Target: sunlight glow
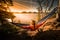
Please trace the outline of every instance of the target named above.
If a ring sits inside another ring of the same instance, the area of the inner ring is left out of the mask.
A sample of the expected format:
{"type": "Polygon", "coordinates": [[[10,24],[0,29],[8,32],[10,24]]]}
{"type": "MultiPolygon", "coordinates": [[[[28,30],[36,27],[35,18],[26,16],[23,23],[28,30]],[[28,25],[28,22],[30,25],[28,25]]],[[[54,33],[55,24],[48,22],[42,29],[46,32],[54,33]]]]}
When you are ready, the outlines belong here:
{"type": "Polygon", "coordinates": [[[33,20],[37,21],[37,15],[35,14],[13,14],[17,17],[13,20],[16,22],[27,23],[25,24],[30,23],[31,23],[32,19],[33,20]]]}
{"type": "Polygon", "coordinates": [[[9,7],[11,12],[39,12],[35,9],[32,9],[28,10],[30,9],[26,10],[22,10],[9,7]]]}
{"type": "Polygon", "coordinates": [[[7,20],[10,22],[12,22],[12,20],[10,19],[7,20]]]}
{"type": "Polygon", "coordinates": [[[13,12],[23,12],[18,9],[12,8],[10,6],[10,11],[13,12]]]}

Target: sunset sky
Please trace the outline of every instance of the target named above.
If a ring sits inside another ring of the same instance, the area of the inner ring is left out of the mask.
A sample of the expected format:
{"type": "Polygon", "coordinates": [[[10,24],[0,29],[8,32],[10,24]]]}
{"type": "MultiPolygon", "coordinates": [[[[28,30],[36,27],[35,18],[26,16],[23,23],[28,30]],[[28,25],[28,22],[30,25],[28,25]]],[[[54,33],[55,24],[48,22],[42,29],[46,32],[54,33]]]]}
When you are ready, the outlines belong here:
{"type": "MultiPolygon", "coordinates": [[[[16,12],[27,11],[33,11],[31,12],[37,11],[38,6],[39,8],[39,3],[38,5],[37,0],[13,0],[13,5],[15,6],[10,7],[10,8],[12,12],[16,12]]],[[[58,0],[54,0],[53,7],[57,7],[56,6],[58,2],[58,0]]],[[[45,5],[46,1],[47,0],[44,0],[42,3],[43,11],[45,7],[44,3],[45,5]]],[[[50,0],[47,1],[49,2],[48,5],[50,2],[50,0]]],[[[43,0],[41,0],[41,1],[42,1],[43,0]]],[[[48,6],[49,8],[49,5],[48,6]]]]}
{"type": "MultiPolygon", "coordinates": [[[[13,0],[13,6],[10,6],[11,13],[12,12],[19,12],[19,13],[19,14],[15,13],[14,15],[16,16],[14,20],[14,22],[19,22],[20,20],[20,23],[29,23],[30,24],[32,20],[35,20],[37,23],[38,17],[37,19],[38,15],[33,13],[34,14],[28,14],[30,13],[26,14],[22,14],[24,13],[20,14],[21,11],[22,13],[23,11],[30,12],[37,12],[37,8],[39,7],[39,3],[38,5],[37,0],[13,0]]],[[[43,12],[46,8],[46,6],[45,3],[46,5],[46,0],[42,1],[44,0],[39,0],[44,2],[42,2],[43,12]]],[[[58,0],[54,0],[54,1],[53,5],[51,9],[52,9],[57,6],[58,2],[58,0]]],[[[48,0],[48,5],[47,9],[48,8],[50,4],[50,0],[48,0]]]]}

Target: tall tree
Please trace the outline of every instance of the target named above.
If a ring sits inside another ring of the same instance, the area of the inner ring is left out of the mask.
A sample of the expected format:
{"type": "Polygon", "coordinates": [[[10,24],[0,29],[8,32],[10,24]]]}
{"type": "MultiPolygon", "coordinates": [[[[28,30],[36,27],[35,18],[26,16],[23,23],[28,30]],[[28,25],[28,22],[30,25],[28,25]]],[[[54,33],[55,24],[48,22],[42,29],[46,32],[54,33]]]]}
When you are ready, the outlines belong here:
{"type": "Polygon", "coordinates": [[[58,8],[57,13],[58,11],[58,17],[57,21],[59,21],[60,23],[60,0],[58,0],[58,8]]]}
{"type": "Polygon", "coordinates": [[[45,9],[45,14],[47,12],[48,4],[48,0],[46,0],[46,5],[45,3],[46,8],[45,9]]]}
{"type": "MultiPolygon", "coordinates": [[[[0,32],[1,30],[0,35],[1,33],[3,37],[4,36],[9,34],[17,34],[18,30],[17,32],[18,28],[18,27],[8,22],[6,19],[13,19],[15,16],[14,17],[13,13],[7,11],[7,7],[5,5],[9,6],[8,7],[13,5],[9,5],[11,4],[8,2],[12,2],[8,0],[9,1],[5,0],[0,0],[0,29],[1,27],[0,32]],[[8,3],[9,3],[9,4],[8,5],[8,3]]],[[[8,8],[8,10],[9,10],[9,9],[8,8]]],[[[7,37],[8,37],[9,36],[7,36],[7,37]]]]}
{"type": "Polygon", "coordinates": [[[42,7],[42,2],[45,0],[37,0],[38,6],[39,4],[38,11],[38,22],[41,18],[42,20],[43,14],[41,16],[40,13],[43,12],[42,7]]]}
{"type": "Polygon", "coordinates": [[[39,5],[41,12],[42,10],[42,4],[41,3],[45,0],[37,0],[37,2],[39,5]]]}
{"type": "Polygon", "coordinates": [[[10,9],[7,9],[7,5],[8,7],[13,5],[13,1],[11,0],[0,0],[0,13],[1,17],[0,18],[2,18],[2,21],[6,18],[10,19],[8,18],[13,19],[15,16],[14,17],[13,13],[9,12],[6,11],[10,9]],[[6,6],[6,7],[5,8],[5,6],[6,6]]]}
{"type": "Polygon", "coordinates": [[[50,10],[52,8],[54,1],[55,0],[51,0],[48,10],[50,10]]]}

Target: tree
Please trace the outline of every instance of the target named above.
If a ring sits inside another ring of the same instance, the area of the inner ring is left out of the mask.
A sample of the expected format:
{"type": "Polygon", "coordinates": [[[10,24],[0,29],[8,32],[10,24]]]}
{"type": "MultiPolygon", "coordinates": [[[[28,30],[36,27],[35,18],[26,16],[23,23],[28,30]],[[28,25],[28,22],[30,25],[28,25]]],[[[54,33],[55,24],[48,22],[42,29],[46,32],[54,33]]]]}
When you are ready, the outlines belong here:
{"type": "Polygon", "coordinates": [[[38,9],[38,22],[40,19],[42,19],[43,16],[43,14],[41,16],[40,13],[42,12],[42,4],[41,4],[44,0],[37,0],[37,3],[38,3],[39,7],[37,8],[38,9]],[[41,17],[42,16],[42,17],[41,17]]]}
{"type": "Polygon", "coordinates": [[[46,5],[45,13],[47,13],[48,4],[48,0],[46,0],[46,2],[45,7],[46,5]]]}
{"type": "Polygon", "coordinates": [[[52,8],[54,1],[55,0],[51,0],[48,10],[50,10],[52,8]]]}
{"type": "Polygon", "coordinates": [[[58,20],[60,23],[60,0],[59,0],[58,5],[58,20]]]}
{"type": "Polygon", "coordinates": [[[13,18],[15,17],[12,12],[8,12],[7,10],[9,10],[9,6],[12,6],[13,5],[13,1],[12,0],[0,0],[0,15],[1,17],[0,18],[2,21],[3,19],[8,18],[8,19],[10,18],[10,19],[12,19],[13,22],[13,18]],[[2,18],[2,19],[1,18],[2,18]]]}
{"type": "Polygon", "coordinates": [[[42,10],[42,5],[41,4],[43,1],[44,0],[40,1],[42,0],[37,0],[38,5],[39,3],[40,10],[42,10]]]}
{"type": "MultiPolygon", "coordinates": [[[[4,36],[6,35],[7,36],[9,34],[15,34],[15,36],[19,27],[16,26],[8,22],[6,19],[13,19],[15,16],[11,13],[13,12],[10,12],[6,11],[10,9],[6,7],[8,7],[13,5],[12,2],[12,0],[0,0],[0,23],[3,25],[0,25],[0,35],[4,36]],[[10,4],[11,4],[11,5],[10,6],[10,4]]],[[[2,37],[4,40],[5,36],[4,38],[2,37]]],[[[1,37],[1,36],[0,36],[0,37],[1,37]]]]}

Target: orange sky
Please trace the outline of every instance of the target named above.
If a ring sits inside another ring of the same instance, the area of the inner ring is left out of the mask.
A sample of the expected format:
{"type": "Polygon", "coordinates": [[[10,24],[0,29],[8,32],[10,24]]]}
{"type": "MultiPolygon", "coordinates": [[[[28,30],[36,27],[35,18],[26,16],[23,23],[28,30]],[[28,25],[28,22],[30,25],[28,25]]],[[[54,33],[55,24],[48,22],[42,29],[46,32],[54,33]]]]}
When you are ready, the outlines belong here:
{"type": "Polygon", "coordinates": [[[16,12],[27,11],[33,11],[31,12],[36,11],[36,10],[32,8],[32,6],[29,7],[22,4],[16,3],[18,2],[13,2],[13,5],[15,5],[10,7],[11,12],[16,12]]]}
{"type": "MultiPolygon", "coordinates": [[[[17,17],[14,18],[14,22],[18,22],[21,21],[19,22],[28,24],[29,23],[30,24],[32,20],[36,20],[37,23],[37,14],[13,14],[17,17]]],[[[15,5],[10,7],[11,12],[19,12],[19,13],[23,11],[27,11],[25,12],[30,11],[32,12],[37,10],[34,10],[31,6],[29,7],[25,5],[20,4],[15,2],[13,2],[14,4],[15,5]]],[[[10,21],[11,21],[11,20],[10,19],[10,21]]]]}

